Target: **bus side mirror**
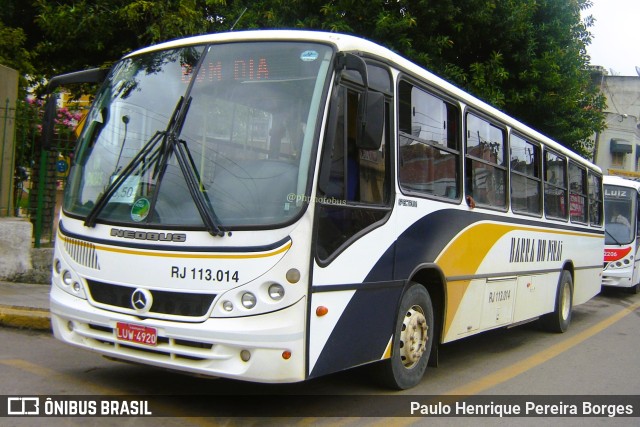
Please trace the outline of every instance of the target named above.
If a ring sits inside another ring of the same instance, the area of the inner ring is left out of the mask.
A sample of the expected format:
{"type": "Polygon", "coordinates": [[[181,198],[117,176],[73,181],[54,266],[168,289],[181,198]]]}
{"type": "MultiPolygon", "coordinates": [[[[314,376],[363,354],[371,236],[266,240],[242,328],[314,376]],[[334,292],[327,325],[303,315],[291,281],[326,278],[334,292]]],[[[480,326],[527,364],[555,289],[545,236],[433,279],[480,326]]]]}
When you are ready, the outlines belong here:
{"type": "Polygon", "coordinates": [[[53,142],[55,123],[57,103],[57,93],[50,93],[47,98],[44,109],[44,114],[42,126],[42,149],[47,150],[51,148],[53,142]]]}
{"type": "Polygon", "coordinates": [[[57,101],[57,95],[55,91],[58,87],[70,84],[93,83],[99,83],[103,82],[107,75],[109,70],[96,68],[55,76],[49,82],[46,91],[47,97],[44,114],[42,130],[42,148],[46,150],[50,149],[53,141],[55,124],[57,101]]]}
{"type": "Polygon", "coordinates": [[[384,109],[385,99],[383,93],[367,90],[367,94],[362,101],[364,104],[364,114],[360,116],[357,124],[358,134],[356,141],[357,147],[364,150],[379,150],[382,142],[384,129],[384,109]]]}

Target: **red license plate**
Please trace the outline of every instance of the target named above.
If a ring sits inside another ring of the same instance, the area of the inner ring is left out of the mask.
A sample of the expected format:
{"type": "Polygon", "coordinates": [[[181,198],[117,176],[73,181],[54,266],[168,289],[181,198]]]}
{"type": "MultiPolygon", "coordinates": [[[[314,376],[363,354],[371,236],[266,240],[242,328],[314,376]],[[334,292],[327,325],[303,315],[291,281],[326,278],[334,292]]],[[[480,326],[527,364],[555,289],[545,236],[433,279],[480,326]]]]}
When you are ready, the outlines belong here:
{"type": "Polygon", "coordinates": [[[155,328],[119,322],[116,324],[116,332],[118,340],[122,340],[152,346],[157,346],[157,331],[155,328]]]}

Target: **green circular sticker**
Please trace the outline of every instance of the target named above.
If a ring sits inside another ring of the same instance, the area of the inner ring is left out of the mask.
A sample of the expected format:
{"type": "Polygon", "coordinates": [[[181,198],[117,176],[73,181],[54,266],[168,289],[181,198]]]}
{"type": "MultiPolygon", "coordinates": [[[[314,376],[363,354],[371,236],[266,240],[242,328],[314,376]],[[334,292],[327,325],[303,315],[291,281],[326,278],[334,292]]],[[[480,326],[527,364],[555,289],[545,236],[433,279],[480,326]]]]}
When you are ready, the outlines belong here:
{"type": "Polygon", "coordinates": [[[131,212],[131,217],[133,221],[139,222],[144,220],[148,216],[150,209],[150,202],[145,198],[140,198],[132,205],[131,212]]]}

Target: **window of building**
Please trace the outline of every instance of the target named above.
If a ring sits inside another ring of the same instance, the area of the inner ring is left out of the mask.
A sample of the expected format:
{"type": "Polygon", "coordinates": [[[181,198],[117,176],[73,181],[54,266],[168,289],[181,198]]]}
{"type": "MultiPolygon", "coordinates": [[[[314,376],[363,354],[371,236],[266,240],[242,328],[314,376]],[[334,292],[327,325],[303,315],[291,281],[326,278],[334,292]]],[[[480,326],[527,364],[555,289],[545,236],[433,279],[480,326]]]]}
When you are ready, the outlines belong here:
{"type": "Polygon", "coordinates": [[[625,153],[615,152],[611,154],[612,158],[611,162],[612,166],[616,166],[620,167],[624,166],[625,153]]]}

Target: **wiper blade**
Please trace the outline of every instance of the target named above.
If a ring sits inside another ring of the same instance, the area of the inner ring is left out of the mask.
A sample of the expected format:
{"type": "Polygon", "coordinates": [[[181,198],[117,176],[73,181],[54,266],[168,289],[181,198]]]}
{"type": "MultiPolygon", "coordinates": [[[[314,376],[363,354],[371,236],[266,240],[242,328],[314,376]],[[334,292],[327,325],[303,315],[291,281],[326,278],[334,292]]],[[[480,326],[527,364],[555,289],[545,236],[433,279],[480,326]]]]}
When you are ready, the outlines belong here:
{"type": "Polygon", "coordinates": [[[135,170],[140,160],[144,159],[148,154],[153,152],[152,159],[155,159],[156,171],[158,167],[158,161],[161,157],[165,163],[167,157],[160,154],[167,153],[167,137],[175,126],[176,121],[181,114],[184,97],[180,97],[176,106],[173,111],[167,127],[165,131],[157,131],[147,142],[143,147],[125,167],[117,177],[107,187],[104,192],[97,200],[95,204],[85,219],[84,225],[88,227],[94,227],[98,216],[108,203],[108,202],[118,189],[135,170]],[[158,147],[155,146],[161,141],[163,143],[158,147]]]}
{"type": "Polygon", "coordinates": [[[218,225],[219,221],[215,214],[209,198],[205,191],[201,191],[201,180],[189,149],[187,146],[186,141],[177,139],[174,142],[174,149],[178,163],[183,174],[189,190],[199,212],[210,234],[214,236],[224,236],[224,230],[218,225]]]}
{"type": "Polygon", "coordinates": [[[156,182],[156,187],[150,203],[152,207],[156,204],[161,185],[171,154],[175,153],[178,164],[185,179],[186,185],[200,215],[209,233],[214,236],[223,236],[224,232],[214,211],[210,200],[205,191],[201,189],[201,178],[189,149],[185,141],[179,139],[191,102],[191,97],[185,102],[181,96],[174,110],[166,130],[156,132],[130,162],[123,168],[121,172],[107,187],[85,219],[84,225],[88,227],[94,227],[98,216],[121,186],[131,175],[136,169],[141,161],[148,159],[139,172],[141,176],[148,171],[150,167],[154,168],[152,175],[156,182]]]}
{"type": "MultiPolygon", "coordinates": [[[[200,177],[197,171],[197,168],[185,141],[178,138],[186,117],[187,112],[190,106],[192,98],[189,98],[176,116],[169,133],[163,141],[161,149],[162,153],[161,160],[159,160],[159,169],[154,170],[154,174],[158,174],[158,184],[159,186],[166,170],[167,164],[171,153],[175,153],[177,161],[196,207],[209,233],[214,236],[224,236],[224,230],[218,225],[219,221],[216,216],[210,201],[205,192],[200,190],[200,177]]],[[[157,197],[158,191],[156,191],[152,203],[153,206],[157,197]]],[[[182,98],[178,105],[178,109],[182,104],[182,98]]]]}
{"type": "Polygon", "coordinates": [[[120,174],[107,186],[104,193],[100,196],[91,210],[85,219],[84,225],[88,227],[94,227],[99,214],[107,204],[110,199],[118,190],[121,184],[125,182],[135,169],[140,160],[144,159],[152,152],[151,158],[159,155],[159,148],[155,146],[166,137],[166,131],[157,131],[130,162],[122,169],[120,174]]]}
{"type": "Polygon", "coordinates": [[[606,227],[605,229],[605,233],[613,239],[617,245],[622,246],[623,244],[618,241],[610,232],[606,230],[606,227]]]}

